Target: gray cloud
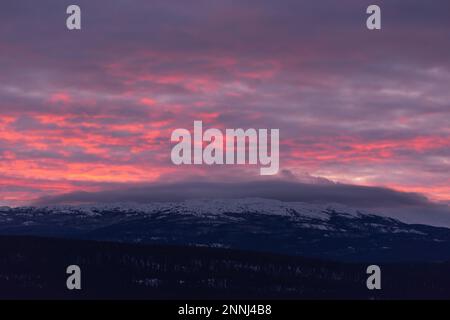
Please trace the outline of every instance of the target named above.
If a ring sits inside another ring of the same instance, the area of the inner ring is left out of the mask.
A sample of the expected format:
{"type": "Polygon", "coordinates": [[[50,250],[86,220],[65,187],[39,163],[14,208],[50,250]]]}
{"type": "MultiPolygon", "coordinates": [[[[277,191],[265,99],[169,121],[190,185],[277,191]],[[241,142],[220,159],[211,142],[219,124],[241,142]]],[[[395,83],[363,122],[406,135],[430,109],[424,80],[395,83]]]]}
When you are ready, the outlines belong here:
{"type": "Polygon", "coordinates": [[[104,203],[111,202],[136,202],[143,203],[157,201],[180,201],[192,199],[225,198],[242,198],[257,197],[292,202],[340,203],[348,205],[369,207],[392,206],[414,206],[431,204],[428,200],[420,194],[400,192],[384,188],[359,186],[329,183],[305,184],[305,183],[271,180],[273,181],[263,181],[236,183],[198,182],[183,182],[142,186],[118,190],[103,191],[94,193],[78,192],[40,199],[36,204],[55,203],[98,202],[104,203]]]}

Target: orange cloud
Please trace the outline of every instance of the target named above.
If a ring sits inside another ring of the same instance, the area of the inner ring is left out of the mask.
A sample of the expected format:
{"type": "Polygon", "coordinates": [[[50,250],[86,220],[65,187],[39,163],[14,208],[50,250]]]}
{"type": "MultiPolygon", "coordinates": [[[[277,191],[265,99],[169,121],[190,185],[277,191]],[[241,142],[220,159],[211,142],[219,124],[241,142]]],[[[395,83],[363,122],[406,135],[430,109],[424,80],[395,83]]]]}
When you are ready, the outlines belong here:
{"type": "Polygon", "coordinates": [[[62,92],[58,92],[51,95],[50,100],[51,103],[56,103],[54,104],[60,103],[67,104],[72,102],[72,100],[71,96],[67,93],[62,92]]]}
{"type": "Polygon", "coordinates": [[[141,98],[139,101],[141,104],[152,107],[153,106],[157,104],[156,100],[149,98],[141,98]]]}

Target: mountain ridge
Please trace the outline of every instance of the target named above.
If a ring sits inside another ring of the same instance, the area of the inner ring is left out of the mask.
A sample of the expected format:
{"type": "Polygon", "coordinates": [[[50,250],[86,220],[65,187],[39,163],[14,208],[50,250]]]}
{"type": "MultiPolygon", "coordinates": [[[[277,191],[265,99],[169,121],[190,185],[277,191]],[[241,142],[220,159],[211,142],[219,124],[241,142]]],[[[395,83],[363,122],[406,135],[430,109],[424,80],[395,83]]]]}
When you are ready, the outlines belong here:
{"type": "Polygon", "coordinates": [[[277,253],[342,261],[450,261],[450,229],[441,227],[405,223],[397,219],[335,204],[316,204],[296,203],[256,198],[235,200],[193,200],[181,202],[163,202],[147,204],[105,204],[70,206],[27,207],[0,209],[0,235],[30,235],[131,243],[198,246],[215,247],[277,253]]]}

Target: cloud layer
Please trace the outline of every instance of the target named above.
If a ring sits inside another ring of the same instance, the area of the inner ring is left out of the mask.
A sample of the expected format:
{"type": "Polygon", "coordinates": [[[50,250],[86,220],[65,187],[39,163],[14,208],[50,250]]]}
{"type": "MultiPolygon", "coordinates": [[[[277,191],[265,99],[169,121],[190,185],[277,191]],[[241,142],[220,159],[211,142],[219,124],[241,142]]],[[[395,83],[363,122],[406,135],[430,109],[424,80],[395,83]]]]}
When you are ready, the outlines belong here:
{"type": "Polygon", "coordinates": [[[191,128],[194,120],[203,120],[205,127],[228,128],[281,128],[281,167],[295,175],[309,174],[348,184],[389,187],[398,190],[422,193],[435,200],[450,200],[450,94],[448,87],[450,80],[450,4],[447,0],[423,1],[379,1],[383,14],[382,32],[371,32],[365,29],[365,8],[372,2],[359,0],[323,1],[273,0],[197,1],[134,0],[76,1],[82,8],[82,31],[70,32],[65,29],[65,1],[47,0],[6,0],[0,6],[0,202],[8,204],[23,203],[40,197],[75,191],[100,192],[112,186],[186,180],[193,176],[214,177],[218,180],[251,181],[258,173],[257,167],[174,167],[170,161],[170,133],[177,128],[191,128]]]}

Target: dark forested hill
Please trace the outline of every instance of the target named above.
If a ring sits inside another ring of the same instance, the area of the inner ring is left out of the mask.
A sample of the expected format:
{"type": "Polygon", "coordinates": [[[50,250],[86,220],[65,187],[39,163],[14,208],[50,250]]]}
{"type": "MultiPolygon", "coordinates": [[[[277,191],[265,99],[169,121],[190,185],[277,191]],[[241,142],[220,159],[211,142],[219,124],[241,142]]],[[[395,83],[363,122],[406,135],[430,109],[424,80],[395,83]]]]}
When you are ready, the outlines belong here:
{"type": "Polygon", "coordinates": [[[222,249],[194,247],[159,246],[124,244],[78,240],[67,240],[20,236],[0,236],[0,298],[33,298],[40,299],[53,298],[64,299],[83,298],[144,299],[245,298],[332,299],[353,298],[357,299],[434,298],[450,298],[450,263],[401,264],[382,265],[382,290],[376,292],[366,289],[366,264],[348,264],[308,259],[297,257],[222,249]],[[80,265],[82,272],[82,291],[70,291],[66,289],[66,267],[73,264],[80,265]]]}

